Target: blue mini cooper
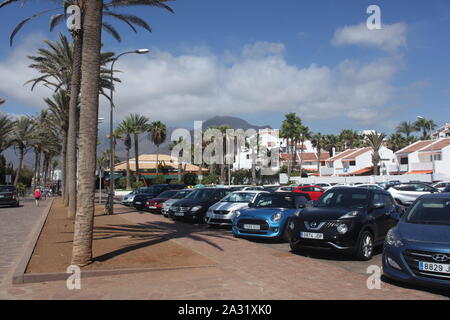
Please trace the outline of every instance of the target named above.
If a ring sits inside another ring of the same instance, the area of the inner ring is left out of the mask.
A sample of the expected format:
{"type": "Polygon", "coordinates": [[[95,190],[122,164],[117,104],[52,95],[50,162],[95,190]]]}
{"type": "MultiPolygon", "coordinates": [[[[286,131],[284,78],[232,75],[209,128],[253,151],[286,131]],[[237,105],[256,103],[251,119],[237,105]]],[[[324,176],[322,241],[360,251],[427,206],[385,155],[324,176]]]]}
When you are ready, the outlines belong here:
{"type": "Polygon", "coordinates": [[[279,240],[287,241],[287,227],[290,217],[294,215],[298,210],[312,204],[311,198],[305,193],[280,192],[278,193],[262,193],[257,196],[253,203],[250,203],[248,208],[238,211],[232,223],[232,228],[233,234],[237,237],[269,238],[279,240]]]}

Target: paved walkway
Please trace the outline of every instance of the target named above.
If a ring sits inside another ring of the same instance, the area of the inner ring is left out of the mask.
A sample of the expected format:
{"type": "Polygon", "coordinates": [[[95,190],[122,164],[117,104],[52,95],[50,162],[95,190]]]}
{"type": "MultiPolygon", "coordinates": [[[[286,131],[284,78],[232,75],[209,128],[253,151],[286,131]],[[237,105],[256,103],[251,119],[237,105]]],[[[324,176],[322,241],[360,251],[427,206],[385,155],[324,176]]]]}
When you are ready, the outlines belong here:
{"type": "Polygon", "coordinates": [[[443,299],[444,297],[420,291],[401,288],[383,283],[381,290],[369,290],[366,285],[367,277],[341,268],[325,264],[313,259],[278,251],[246,240],[236,239],[217,230],[211,230],[180,222],[175,223],[161,216],[156,215],[130,212],[120,215],[131,223],[127,226],[117,226],[153,230],[167,230],[162,236],[166,241],[174,241],[195,251],[217,262],[217,266],[182,270],[160,271],[129,275],[93,278],[82,278],[81,290],[67,290],[65,281],[23,285],[6,288],[0,292],[0,298],[7,299],[198,299],[202,300],[213,299],[224,299],[228,300],[239,299],[322,299],[443,299]]]}
{"type": "Polygon", "coordinates": [[[4,207],[0,207],[0,285],[6,281],[10,273],[20,257],[21,252],[31,232],[35,227],[42,216],[47,205],[51,201],[41,201],[40,207],[36,207],[33,199],[21,199],[21,207],[17,208],[4,207]]]}

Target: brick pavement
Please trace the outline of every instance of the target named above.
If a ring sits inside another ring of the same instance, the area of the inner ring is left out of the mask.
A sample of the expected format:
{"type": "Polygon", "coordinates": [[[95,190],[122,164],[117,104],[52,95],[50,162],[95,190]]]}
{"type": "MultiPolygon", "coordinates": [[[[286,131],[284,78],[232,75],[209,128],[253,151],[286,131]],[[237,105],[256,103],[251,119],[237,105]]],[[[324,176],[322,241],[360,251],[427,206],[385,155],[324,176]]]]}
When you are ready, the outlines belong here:
{"type": "Polygon", "coordinates": [[[217,267],[200,268],[184,270],[158,271],[138,274],[82,279],[82,290],[67,290],[64,281],[14,286],[0,290],[0,298],[5,299],[206,299],[359,299],[417,299],[424,300],[445,298],[425,292],[401,288],[384,283],[381,290],[369,290],[366,286],[367,277],[312,259],[279,251],[248,241],[234,238],[217,230],[210,230],[179,222],[174,223],[160,216],[140,213],[127,213],[120,216],[135,224],[151,228],[157,227],[167,229],[166,239],[187,247],[217,262],[217,267]]]}
{"type": "Polygon", "coordinates": [[[6,280],[20,256],[21,251],[31,232],[35,227],[40,219],[50,201],[41,201],[39,208],[35,206],[34,200],[30,199],[22,199],[21,202],[22,207],[16,208],[0,207],[0,285],[6,280]]]}

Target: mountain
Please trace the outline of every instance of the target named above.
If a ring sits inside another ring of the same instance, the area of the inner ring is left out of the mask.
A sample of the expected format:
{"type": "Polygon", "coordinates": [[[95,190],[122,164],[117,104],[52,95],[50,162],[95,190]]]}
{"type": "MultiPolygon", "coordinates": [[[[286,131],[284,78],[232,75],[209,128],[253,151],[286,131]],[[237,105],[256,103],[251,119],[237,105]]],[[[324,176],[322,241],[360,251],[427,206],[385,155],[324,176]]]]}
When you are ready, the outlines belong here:
{"type": "Polygon", "coordinates": [[[235,129],[244,129],[242,130],[253,129],[257,130],[261,129],[272,128],[269,126],[259,126],[253,125],[242,119],[237,117],[227,116],[217,116],[203,122],[203,128],[205,129],[214,126],[220,127],[222,125],[228,125],[230,128],[235,129]]]}

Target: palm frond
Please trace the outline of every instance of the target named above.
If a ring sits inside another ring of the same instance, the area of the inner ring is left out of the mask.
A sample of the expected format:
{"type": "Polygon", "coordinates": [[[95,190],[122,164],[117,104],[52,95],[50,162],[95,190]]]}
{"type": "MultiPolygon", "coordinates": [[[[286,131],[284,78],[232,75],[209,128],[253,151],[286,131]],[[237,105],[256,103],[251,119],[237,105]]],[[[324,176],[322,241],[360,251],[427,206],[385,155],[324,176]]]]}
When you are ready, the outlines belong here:
{"type": "Polygon", "coordinates": [[[114,38],[119,42],[121,42],[121,39],[120,35],[114,27],[108,23],[104,22],[102,24],[104,29],[114,38]]]}
{"type": "Polygon", "coordinates": [[[171,1],[169,0],[111,0],[111,2],[110,3],[105,5],[105,7],[115,7],[136,6],[140,6],[138,5],[146,6],[150,6],[159,7],[167,10],[172,13],[174,13],[174,10],[163,2],[165,2],[171,1]]]}
{"type": "Polygon", "coordinates": [[[54,30],[55,26],[66,20],[65,19],[66,15],[64,14],[59,14],[51,16],[50,21],[50,31],[52,32],[54,30]]]}

